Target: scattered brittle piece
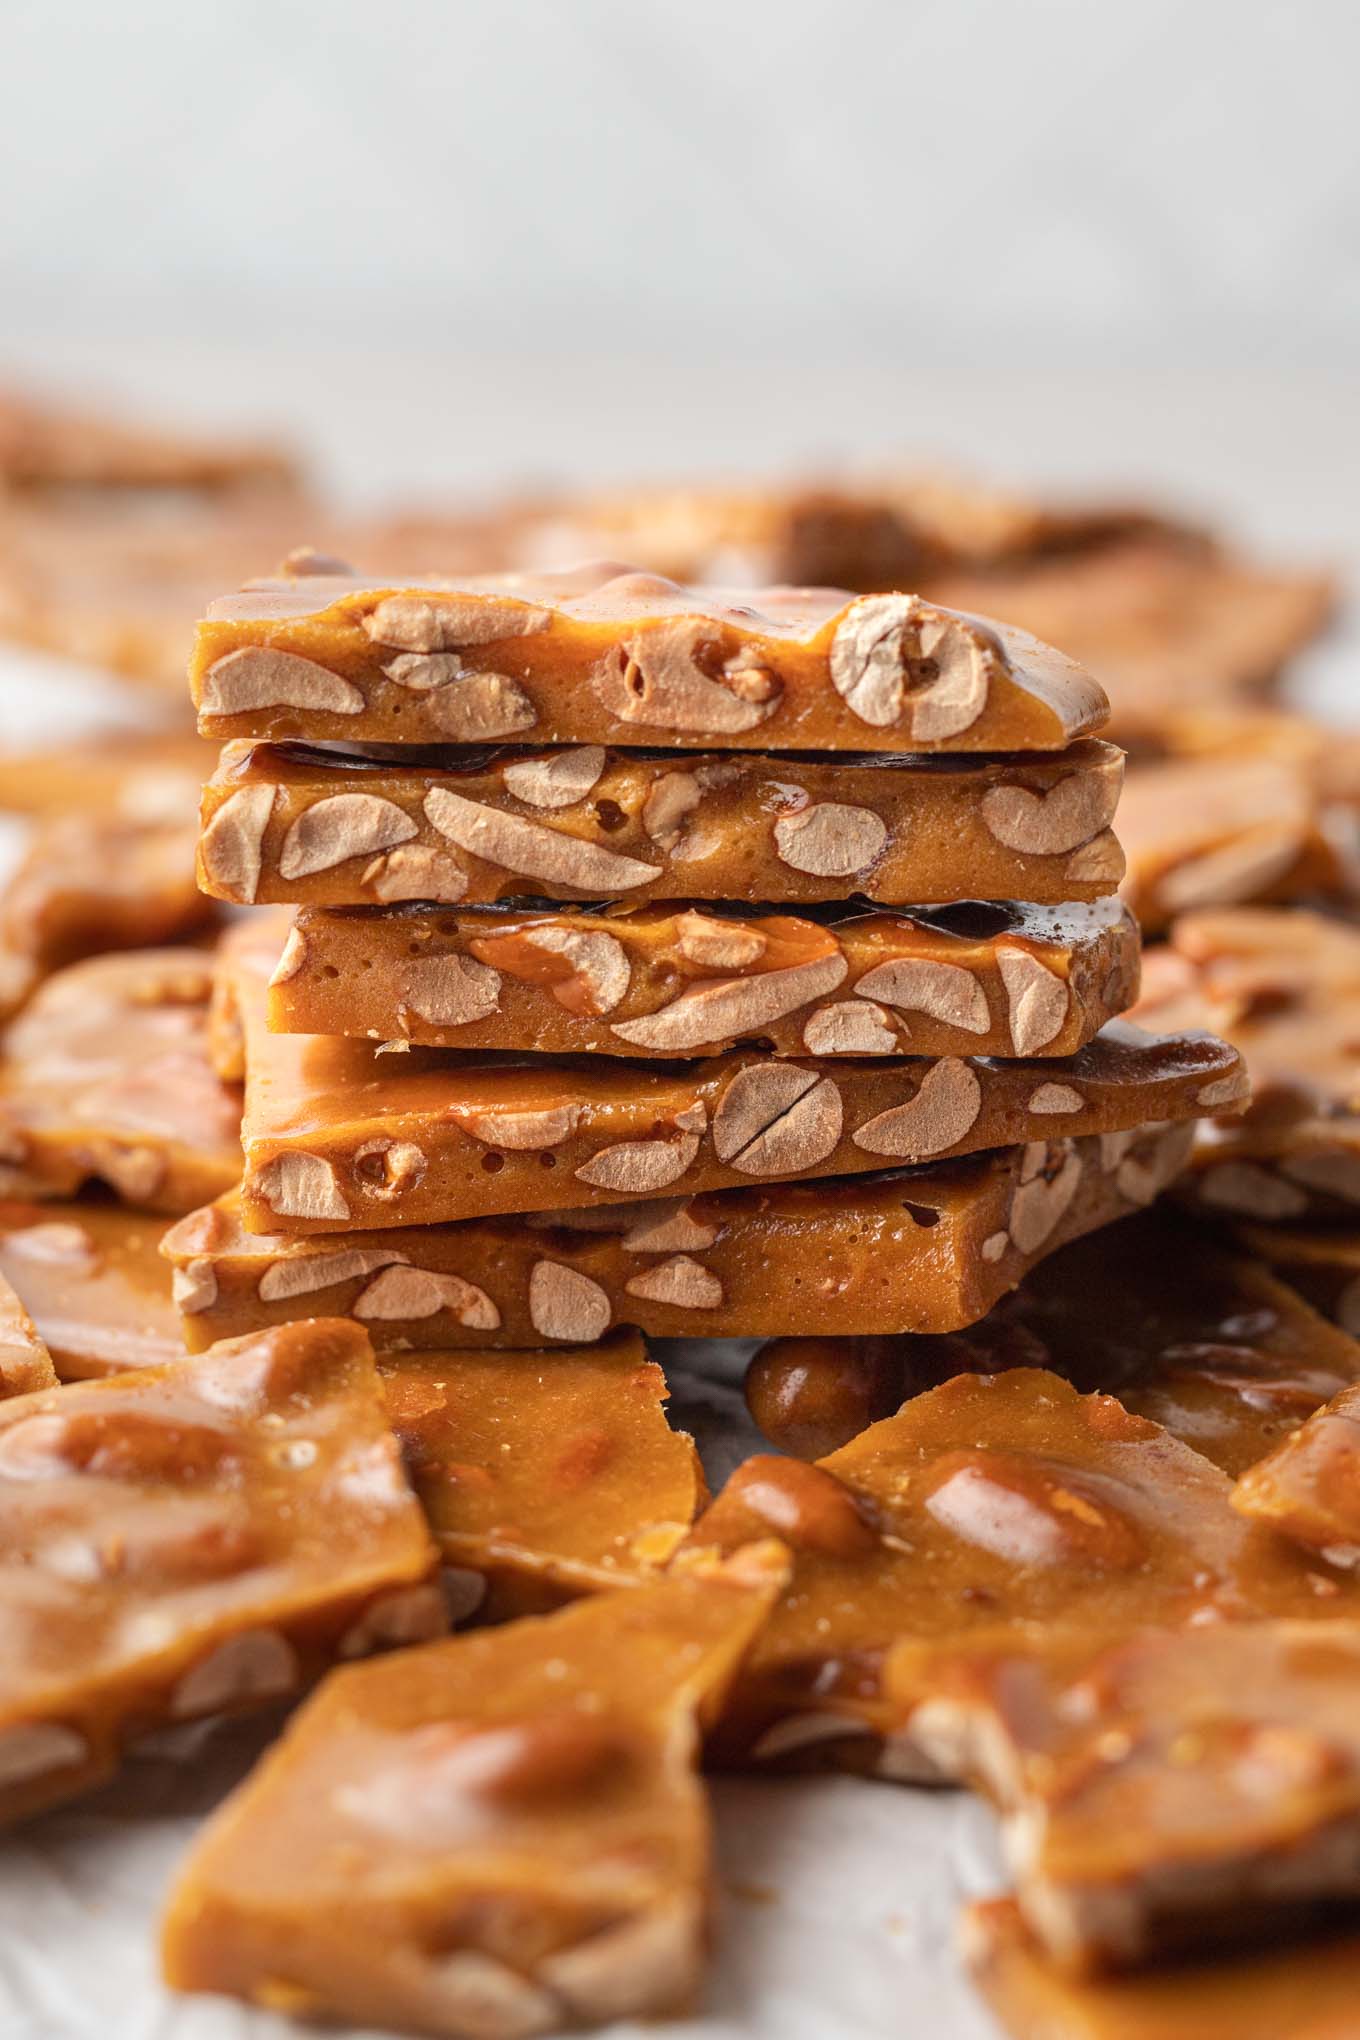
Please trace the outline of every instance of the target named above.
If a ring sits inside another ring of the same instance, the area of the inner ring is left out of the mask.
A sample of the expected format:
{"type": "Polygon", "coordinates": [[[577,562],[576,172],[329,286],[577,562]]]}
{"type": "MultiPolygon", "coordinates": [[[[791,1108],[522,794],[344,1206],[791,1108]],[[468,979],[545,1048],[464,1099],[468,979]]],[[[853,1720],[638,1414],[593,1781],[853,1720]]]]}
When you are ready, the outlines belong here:
{"type": "Polygon", "coordinates": [[[179,1311],[173,1299],[171,1270],[159,1250],[167,1220],[110,1204],[0,1201],[0,1273],[20,1296],[52,1358],[61,1380],[77,1380],[167,1365],[185,1355],[179,1311]]]}
{"type": "Polygon", "coordinates": [[[1336,1577],[1232,1512],[1228,1477],[1160,1427],[1103,1395],[1083,1396],[1053,1373],[1019,1367],[997,1375],[957,1375],[813,1465],[773,1456],[746,1461],[693,1529],[694,1545],[730,1549],[762,1529],[788,1542],[797,1559],[791,1587],[752,1650],[727,1721],[724,1747],[736,1759],[772,1762],[815,1752],[905,1778],[958,1775],[936,1740],[925,1746],[910,1718],[919,1693],[898,1672],[898,1648],[959,1652],[974,1648],[1055,1653],[1098,1634],[1125,1636],[1147,1626],[1343,1613],[1352,1596],[1336,1577]]]}
{"type": "Polygon", "coordinates": [[[442,1598],[429,1580],[437,1554],[400,1465],[368,1339],[357,1325],[315,1321],[278,1329],[157,1371],[64,1387],[0,1403],[0,1616],[5,1638],[0,1660],[0,1814],[11,1819],[63,1798],[110,1773],[127,1736],[164,1722],[262,1703],[290,1693],[336,1655],[437,1635],[446,1626],[442,1598]]]}
{"type": "Polygon", "coordinates": [[[1360,1343],[1330,1323],[1254,1255],[1245,1254],[1183,1217],[1159,1210],[1120,1221],[1064,1248],[1036,1267],[978,1323],[954,1334],[859,1340],[788,1338],[761,1348],[748,1369],[746,1393],[752,1414],[772,1444],[801,1458],[821,1458],[922,1391],[963,1372],[996,1373],[1017,1365],[1049,1367],[1083,1392],[1106,1391],[1234,1475],[1263,1457],[1339,1390],[1360,1381],[1360,1343]]]}
{"type": "Polygon", "coordinates": [[[243,1222],[255,1231],[338,1232],[364,1226],[435,1224],[494,1213],[570,1208],[597,1195],[601,1202],[699,1193],[761,1180],[840,1176],[1059,1137],[1116,1136],[1197,1116],[1203,1094],[1246,1093],[1236,1054],[1208,1035],[1153,1038],[1115,1022],[1069,1059],[1057,1063],[956,1057],[822,1062],[772,1059],[753,1048],[669,1067],[602,1057],[461,1056],[419,1047],[397,1058],[359,1038],[273,1034],[255,924],[225,942],[222,961],[243,1031],[245,1067],[243,1222]]]}
{"type": "Polygon", "coordinates": [[[549,911],[419,906],[299,911],[270,981],[269,1022],[277,1030],[449,1047],[664,1057],[717,1052],[756,1037],[780,1056],[1071,1055],[1136,997],[1138,960],[1136,925],[1117,900],[1052,907],[973,901],[911,912],[832,906],[814,915],[661,905],[606,915],[566,907],[549,911]]]}
{"type": "Polygon", "coordinates": [[[828,588],[697,589],[605,562],[564,572],[399,584],[336,578],[262,582],[213,604],[199,629],[189,675],[203,733],[214,737],[267,736],[384,743],[477,742],[529,735],[535,743],[727,745],[742,749],[1019,751],[1057,749],[1101,726],[1108,703],[1086,673],[1059,652],[1001,624],[941,609],[910,594],[851,595],[828,588]]]}
{"type": "Polygon", "coordinates": [[[996,1899],[970,1906],[964,1914],[961,1939],[967,1968],[1004,2030],[1016,2040],[1284,2040],[1348,2040],[1360,1987],[1360,1935],[1352,1932],[1181,1961],[1158,1968],[1079,1979],[1048,1960],[1013,1899],[996,1899]]]}
{"type": "Polygon", "coordinates": [[[587,1342],[621,1323],[664,1337],[774,1336],[794,1330],[828,1334],[950,1329],[973,1322],[1044,1253],[1151,1200],[1181,1167],[1191,1130],[1188,1126],[1142,1130],[1128,1149],[1134,1170],[1102,1160],[1100,1139],[1037,1141],[1015,1149],[887,1174],[425,1226],[395,1226],[323,1235],[248,1233],[236,1196],[191,1214],[168,1232],[162,1247],[175,1267],[187,1341],[193,1347],[313,1310],[355,1315],[372,1328],[377,1345],[533,1347],[587,1342]],[[382,1271],[400,1264],[430,1275],[401,1318],[389,1318],[382,1271]]]}
{"type": "Polygon", "coordinates": [[[1060,903],[1107,897],[1123,874],[1123,857],[1110,829],[1122,782],[1122,753],[1089,739],[1061,751],[995,759],[868,756],[833,758],[589,749],[592,773],[563,786],[542,777],[563,755],[499,749],[341,752],[307,744],[229,743],[204,791],[197,864],[205,892],[236,904],[389,905],[407,900],[475,904],[528,896],[573,900],[725,899],[800,903],[844,900],[852,892],[887,903],[938,903],[978,897],[1060,903]]]}
{"type": "Polygon", "coordinates": [[[464,1636],[331,1676],[199,1841],[170,1899],[162,1951],[171,1987],[233,1994],[265,2007],[472,2040],[518,2040],[571,2025],[675,2012],[691,2004],[700,1979],[710,1885],[708,1815],[697,1767],[699,1729],[712,1715],[785,1576],[780,1548],[767,1544],[631,1591],[594,1596],[557,1613],[464,1636]]]}
{"type": "Polygon", "coordinates": [[[1290,1922],[1307,1927],[1320,1902],[1354,1899],[1360,1882],[1360,1721],[1354,1701],[1360,1674],[1360,1625],[1349,1593],[1325,1620],[1265,1619],[1168,1626],[1101,1641],[1102,1618],[1094,1610],[1090,1636],[1057,1649],[1036,1638],[956,1654],[908,1641],[894,1651],[885,1676],[889,1691],[908,1708],[908,1733],[951,1775],[969,1777],[1001,1809],[1005,1849],[1025,1923],[1051,1958],[1076,1971],[1122,1967],[1259,1933],[1290,1922]]]}
{"type": "Polygon", "coordinates": [[[86,1182],[101,1181],[129,1205],[177,1213],[223,1190],[240,1175],[239,1093],[217,1080],[205,1051],[205,1015],[213,962],[207,951],[165,949],[96,957],[57,973],[45,983],[5,1033],[0,1051],[0,1194],[11,1197],[68,1196],[86,1182]]]}
{"type": "MultiPolygon", "coordinates": [[[[599,1345],[546,1352],[395,1352],[383,1356],[381,1370],[390,1421],[402,1446],[407,1469],[454,1581],[460,1605],[496,1617],[542,1611],[573,1595],[647,1580],[669,1559],[707,1495],[692,1441],[666,1423],[666,1380],[635,1335],[622,1334],[599,1345]]],[[[433,1279],[399,1263],[387,1270],[387,1303],[399,1314],[411,1301],[401,1293],[433,1279]]]]}

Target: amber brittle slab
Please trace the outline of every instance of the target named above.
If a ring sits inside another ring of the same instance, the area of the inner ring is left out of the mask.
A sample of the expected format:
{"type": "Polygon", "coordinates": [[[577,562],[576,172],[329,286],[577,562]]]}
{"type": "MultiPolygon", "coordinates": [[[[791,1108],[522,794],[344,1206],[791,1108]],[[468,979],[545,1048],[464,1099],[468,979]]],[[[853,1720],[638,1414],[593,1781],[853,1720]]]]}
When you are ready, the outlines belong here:
{"type": "Polygon", "coordinates": [[[1045,1959],[1013,1899],[997,1899],[968,1907],[961,1936],[968,1969],[1006,2033],[1016,2040],[1283,2040],[1350,2040],[1360,1988],[1360,1935],[1347,1933],[1134,1972],[1077,1980],[1045,1959]]]}
{"type": "Polygon", "coordinates": [[[710,1893],[709,1822],[697,1765],[699,1729],[715,1710],[783,1578],[777,1546],[624,1593],[594,1596],[554,1615],[479,1632],[330,1678],[200,1839],[170,1898],[162,1948],[171,1987],[229,1993],[271,2009],[477,2040],[510,2040],[588,2022],[680,2011],[691,2004],[700,1978],[710,1893]]]}
{"type": "Polygon", "coordinates": [[[189,676],[204,735],[273,736],[384,743],[475,742],[515,737],[541,743],[674,744],[771,750],[1054,750],[1101,726],[1108,704],[1089,676],[1063,655],[1004,625],[939,609],[910,595],[851,596],[835,589],[775,588],[736,592],[693,588],[604,562],[561,572],[406,585],[338,578],[261,582],[213,604],[199,630],[189,676]]]}
{"type": "Polygon", "coordinates": [[[730,1756],[766,1762],[825,1753],[901,1778],[959,1775],[939,1736],[926,1743],[910,1723],[922,1690],[897,1677],[895,1650],[1060,1653],[1100,1635],[1128,1635],[1145,1627],[1340,1614],[1360,1605],[1351,1589],[1271,1533],[1249,1526],[1231,1509],[1229,1478],[1157,1425],[1101,1395],[1083,1396],[1053,1373],[1021,1367],[993,1376],[958,1375],[813,1465],[775,1457],[747,1460],[694,1528],[693,1543],[727,1549],[776,1524],[797,1557],[792,1585],[751,1652],[734,1704],[725,1742],[730,1756]]]}
{"type": "Polygon", "coordinates": [[[1123,856],[1110,829],[1122,784],[1122,753],[1094,739],[1061,751],[1003,758],[706,754],[574,748],[546,753],[502,748],[345,752],[304,744],[228,744],[203,795],[198,877],[206,893],[238,904],[387,905],[410,899],[473,904],[529,896],[571,900],[683,898],[803,903],[843,900],[854,892],[887,904],[941,903],[976,897],[1058,903],[1106,897],[1124,873],[1123,856]]]}
{"type": "Polygon", "coordinates": [[[401,907],[299,912],[271,980],[268,1024],[278,1031],[402,1040],[442,1047],[645,1056],[711,1054],[756,1038],[781,1056],[1071,1055],[1137,997],[1138,932],[1125,907],[1109,900],[1053,907],[974,901],[912,912],[829,906],[817,915],[660,905],[606,914],[573,909],[401,907]]]}
{"type": "Polygon", "coordinates": [[[436,1048],[391,1055],[361,1039],[270,1033],[254,928],[246,928],[223,954],[243,1024],[246,1071],[241,1218],[251,1230],[330,1234],[359,1227],[438,1224],[486,1215],[724,1189],[759,1180],[839,1176],[1061,1136],[1119,1138],[1148,1123],[1181,1121],[1245,1096],[1245,1080],[1235,1053],[1209,1036],[1153,1038],[1116,1022],[1063,1063],[951,1058],[856,1062],[778,1061],[752,1050],[671,1066],[586,1056],[465,1058],[436,1048]]]}
{"type": "Polygon", "coordinates": [[[78,1380],[166,1365],[185,1356],[180,1315],[173,1302],[171,1271],[160,1251],[167,1218],[101,1203],[35,1203],[0,1200],[0,1274],[12,1285],[30,1314],[63,1380],[78,1380]]]}
{"type": "Polygon", "coordinates": [[[1184,1163],[1189,1127],[1143,1131],[1115,1157],[1099,1140],[1033,1142],[1026,1147],[873,1177],[749,1189],[607,1207],[315,1236],[251,1234],[233,1196],[186,1217],[164,1239],[191,1347],[319,1310],[357,1315],[380,1345],[529,1347],[590,1341],[620,1323],[660,1336],[774,1336],[791,1330],[837,1334],[950,1329],[976,1321],[1039,1257],[1067,1240],[1151,1201],[1184,1163]]]}
{"type": "Polygon", "coordinates": [[[399,1462],[368,1340],[355,1325],[315,1322],[282,1329],[159,1371],[69,1386],[0,1403],[0,1569],[4,1576],[0,1725],[4,1754],[0,1814],[14,1818],[67,1796],[111,1772],[126,1737],[162,1723],[263,1702],[291,1692],[332,1657],[439,1633],[446,1624],[442,1600],[428,1581],[437,1555],[399,1462]]]}
{"type": "Polygon", "coordinates": [[[401,1443],[406,1467],[448,1567],[457,1569],[451,1596],[485,1618],[538,1612],[574,1595],[647,1580],[670,1557],[707,1495],[693,1442],[666,1423],[666,1380],[635,1334],[621,1334],[599,1345],[546,1352],[395,1352],[383,1356],[381,1372],[390,1421],[401,1443]]]}
{"type": "Polygon", "coordinates": [[[239,1092],[219,1080],[210,1068],[204,1037],[213,958],[205,951],[165,949],[95,957],[49,978],[5,1033],[0,1051],[0,1194],[10,1197],[69,1196],[84,1183],[98,1181],[141,1208],[176,1213],[221,1192],[240,1175],[239,1092]]]}
{"type": "Polygon", "coordinates": [[[1017,1365],[1049,1367],[1083,1392],[1106,1391],[1135,1413],[1152,1419],[1233,1476],[1271,1452],[1330,1398],[1360,1379],[1360,1344],[1329,1321],[1258,1259],[1166,1207],[1103,1228],[1048,1258],[976,1325],[951,1335],[857,1341],[792,1338],[773,1342],[755,1355],[747,1374],[747,1400],[770,1443],[801,1458],[821,1458],[922,1391],[963,1372],[995,1373],[1017,1365]]]}
{"type": "Polygon", "coordinates": [[[1355,1705],[1360,1653],[1354,1594],[1337,1595],[1332,1619],[1271,1619],[1156,1628],[1101,1646],[1098,1626],[1065,1652],[1042,1640],[955,1654],[910,1641],[895,1650],[885,1676],[889,1691],[912,1706],[908,1730],[951,1774],[968,1776],[998,1803],[1020,1910],[1049,1957],[1078,1972],[1132,1966],[1163,1956],[1254,1938],[1285,1924],[1306,1929],[1323,1903],[1354,1898],[1360,1885],[1360,1733],[1355,1705]]]}

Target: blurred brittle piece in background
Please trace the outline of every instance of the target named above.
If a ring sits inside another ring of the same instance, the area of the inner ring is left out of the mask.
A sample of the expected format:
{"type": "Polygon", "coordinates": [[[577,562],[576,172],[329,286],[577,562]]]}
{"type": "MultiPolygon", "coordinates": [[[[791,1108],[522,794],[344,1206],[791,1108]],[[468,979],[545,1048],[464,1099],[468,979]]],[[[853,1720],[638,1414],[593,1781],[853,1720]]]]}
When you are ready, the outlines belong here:
{"type": "Polygon", "coordinates": [[[240,1094],[213,1074],[204,1044],[213,959],[207,951],[158,948],[90,958],[56,973],[40,987],[0,1042],[0,1193],[13,1197],[68,1197],[88,1182],[99,1182],[139,1209],[177,1213],[224,1191],[240,1174],[240,1094]]]}
{"type": "Polygon", "coordinates": [[[160,1249],[166,1217],[91,1198],[76,1202],[0,1201],[0,1271],[26,1306],[62,1380],[86,1379],[129,1370],[159,1367],[184,1356],[179,1310],[172,1299],[172,1272],[160,1249]]]}
{"type": "Polygon", "coordinates": [[[1253,1082],[1252,1102],[1234,1122],[1204,1121],[1180,1192],[1218,1219],[1354,1221],[1360,1206],[1360,925],[1303,908],[1262,906],[1213,909],[1182,915],[1172,925],[1168,945],[1145,953],[1142,996],[1132,1015],[1149,1028],[1207,1027],[1239,1046],[1253,1082]]]}
{"type": "Polygon", "coordinates": [[[19,1010],[40,982],[57,970],[101,952],[149,947],[178,941],[212,924],[218,909],[197,890],[194,874],[195,827],[149,824],[71,814],[39,824],[30,837],[20,862],[0,896],[0,1020],[19,1010]]]}
{"type": "Polygon", "coordinates": [[[966,1967],[1011,2040],[1191,2040],[1281,2040],[1287,2033],[1301,2040],[1349,2040],[1360,1990],[1360,1935],[1353,1931],[1284,1946],[1262,1945],[1226,1958],[1217,1950],[1202,1959],[1089,1979],[1076,1977],[1047,1959],[1012,1897],[971,1904],[962,1918],[962,1943],[966,1967]]]}

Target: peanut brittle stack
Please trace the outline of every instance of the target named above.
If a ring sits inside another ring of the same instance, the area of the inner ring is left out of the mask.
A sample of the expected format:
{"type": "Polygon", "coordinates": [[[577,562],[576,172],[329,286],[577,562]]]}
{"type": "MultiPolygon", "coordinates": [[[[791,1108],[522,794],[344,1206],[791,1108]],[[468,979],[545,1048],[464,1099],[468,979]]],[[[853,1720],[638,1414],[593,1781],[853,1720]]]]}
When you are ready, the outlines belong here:
{"type": "Polygon", "coordinates": [[[1112,895],[1124,867],[1112,828],[1123,759],[1097,738],[1105,697],[1081,668],[1026,635],[897,595],[859,598],[803,589],[715,594],[608,566],[401,589],[316,573],[262,583],[215,606],[200,629],[190,676],[203,732],[224,742],[204,799],[198,864],[206,892],[240,906],[294,906],[296,917],[258,915],[224,945],[214,1031],[222,1070],[246,1082],[240,1193],[180,1224],[169,1240],[192,1343],[320,1309],[353,1313],[384,1343],[527,1345],[595,1339],[620,1322],[661,1334],[946,1331],[974,1320],[1051,1247],[1146,1202],[1176,1170],[1196,1115],[1231,1108],[1245,1088],[1236,1056],[1204,1035],[1150,1039],[1118,1022],[1137,987],[1137,932],[1112,895]]]}

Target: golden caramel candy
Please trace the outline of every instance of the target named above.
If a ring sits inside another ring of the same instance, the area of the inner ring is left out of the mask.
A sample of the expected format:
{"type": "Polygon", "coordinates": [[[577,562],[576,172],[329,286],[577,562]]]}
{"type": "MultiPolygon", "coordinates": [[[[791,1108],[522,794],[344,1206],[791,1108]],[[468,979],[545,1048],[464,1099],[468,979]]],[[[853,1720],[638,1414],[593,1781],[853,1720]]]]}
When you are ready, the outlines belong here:
{"type": "Polygon", "coordinates": [[[173,1226],[165,1239],[190,1347],[318,1310],[354,1315],[371,1328],[378,1345],[530,1347],[590,1341],[620,1323],[660,1336],[714,1337],[952,1329],[973,1322],[1044,1253],[1151,1200],[1182,1166],[1189,1128],[1143,1130],[1116,1161],[1098,1139],[1054,1141],[871,1178],[798,1184],[436,1226],[392,1227],[319,1236],[251,1234],[242,1225],[239,1199],[228,1197],[173,1226]]]}
{"type": "Polygon", "coordinates": [[[1350,1933],[1178,1962],[1163,1968],[1077,1980],[1046,1960],[1013,1900],[1000,1898],[969,1906],[962,1922],[963,1949],[970,1973],[1011,2040],[1285,2040],[1352,2040],[1360,1981],[1360,1936],[1350,1933]]]}
{"type": "Polygon", "coordinates": [[[221,1992],[294,2013],[475,2040],[517,2040],[579,2024],[684,2011],[700,1983],[710,1889],[708,1813],[697,1767],[699,1730],[712,1715],[784,1577],[779,1548],[767,1546],[627,1592],[595,1596],[556,1614],[484,1631],[332,1676],[206,1830],[171,1894],[162,1940],[166,1979],[174,1989],[221,1992]]]}
{"type": "Polygon", "coordinates": [[[1072,1055],[1137,996],[1138,932],[1126,909],[1111,899],[1052,908],[973,901],[909,913],[832,906],[815,916],[662,905],[603,916],[574,908],[527,912],[512,908],[301,909],[285,941],[271,980],[268,1024],[279,1031],[357,1036],[457,1048],[668,1057],[717,1052],[756,1038],[781,1056],[1072,1055]]]}
{"type": "Polygon", "coordinates": [[[390,1055],[359,1039],[270,1033],[254,927],[228,940],[222,961],[241,1012],[246,1070],[241,1213],[248,1230],[330,1234],[365,1226],[429,1225],[492,1214],[703,1192],[778,1178],[836,1177],[1049,1138],[1122,1137],[1149,1123],[1185,1121],[1246,1083],[1235,1053],[1206,1035],[1156,1039],[1114,1023],[1068,1061],[1038,1063],[956,1058],[853,1062],[777,1061],[752,1050],[666,1068],[608,1058],[466,1060],[435,1048],[390,1055]]]}
{"type": "Polygon", "coordinates": [[[57,1380],[51,1356],[42,1341],[24,1304],[4,1276],[0,1273],[0,1399],[25,1394],[55,1385],[57,1380]]]}
{"type": "Polygon", "coordinates": [[[1100,727],[1109,705],[1089,675],[1058,651],[1004,625],[942,610],[909,594],[850,595],[834,589],[782,588],[735,591],[692,588],[606,562],[555,573],[398,583],[321,577],[257,583],[210,606],[191,659],[190,682],[202,734],[395,743],[517,741],[803,750],[982,751],[1055,750],[1100,727]]]}
{"type": "Polygon", "coordinates": [[[22,1299],[63,1380],[77,1380],[166,1365],[184,1357],[180,1314],[172,1299],[172,1273],[159,1247],[168,1221],[110,1204],[0,1201],[0,1272],[22,1299]]]}
{"type": "Polygon", "coordinates": [[[833,1757],[903,1779],[959,1775],[938,1737],[926,1744],[911,1717],[925,1690],[898,1666],[898,1651],[1056,1654],[1102,1635],[1123,1637],[1150,1625],[1342,1614],[1357,1603],[1352,1590],[1271,1533],[1248,1526],[1229,1507],[1229,1478],[1161,1428],[1103,1395],[1083,1396],[1053,1373],[1019,1367],[994,1376],[959,1375],[913,1401],[814,1466],[775,1457],[747,1460],[693,1529],[693,1546],[729,1550],[762,1532],[779,1536],[795,1553],[794,1580],[748,1658],[723,1731],[729,1758],[767,1762],[833,1757]]]}
{"type": "Polygon", "coordinates": [[[256,1705],[292,1692],[333,1657],[439,1634],[446,1620],[439,1591],[429,1583],[436,1553],[400,1463],[367,1337],[354,1325],[315,1322],[278,1329],[161,1370],[65,1387],[0,1403],[0,1559],[4,1645],[0,1678],[0,1816],[14,1818],[60,1800],[111,1773],[127,1736],[166,1722],[256,1705]]]}
{"type": "Polygon", "coordinates": [[[693,1442],[670,1428],[665,1418],[666,1382],[636,1335],[623,1334],[600,1345],[547,1352],[394,1352],[383,1357],[381,1370],[388,1413],[412,1481],[448,1567],[451,1601],[486,1618],[542,1611],[571,1596],[645,1580],[669,1559],[707,1497],[693,1442]]]}
{"type": "Polygon", "coordinates": [[[1360,1385],[1352,1384],[1340,1390],[1326,1406],[1316,1411],[1266,1459],[1248,1469],[1239,1479],[1233,1495],[1234,1506],[1252,1520],[1267,1524],[1335,1564],[1353,1568],[1360,1564],[1360,1385]]]}
{"type": "Polygon", "coordinates": [[[1124,873],[1123,856],[1110,829],[1122,782],[1122,753],[1093,739],[1060,752],[992,759],[750,757],[737,753],[632,752],[587,745],[551,752],[492,749],[341,753],[306,744],[228,744],[204,793],[197,868],[205,892],[236,904],[389,905],[411,900],[474,904],[529,897],[570,900],[728,899],[792,904],[843,900],[854,892],[888,904],[942,903],[977,897],[1059,903],[1106,897],[1124,873]]]}
{"type": "Polygon", "coordinates": [[[949,1775],[966,1775],[997,1802],[1020,1911],[1048,1957],[1076,1972],[1125,1967],[1289,1925],[1306,1930],[1320,1903],[1354,1898],[1360,1885],[1360,1722],[1354,1702],[1360,1673],[1360,1628],[1352,1592],[1338,1596],[1332,1619],[1260,1619],[1157,1628],[1101,1646],[1098,1628],[1063,1654],[1041,1639],[952,1655],[913,1641],[898,1646],[884,1676],[889,1692],[910,1707],[909,1732],[949,1775]]]}
{"type": "Polygon", "coordinates": [[[991,1374],[1016,1366],[1050,1367],[1081,1390],[1113,1393],[1128,1410],[1152,1419],[1233,1476],[1260,1460],[1339,1391],[1360,1380],[1360,1347],[1254,1257],[1237,1251],[1185,1218],[1160,1209],[1107,1226],[1051,1256],[978,1323],[956,1334],[856,1341],[791,1338],[773,1342],[754,1357],[747,1375],[747,1398],[752,1414],[773,1445],[801,1457],[822,1457],[917,1394],[963,1372],[991,1374]]]}
{"type": "Polygon", "coordinates": [[[99,1181],[128,1203],[151,1210],[176,1213],[221,1192],[240,1175],[239,1093],[217,1080],[205,1051],[205,1011],[211,983],[212,956],[199,950],[143,950],[87,960],[52,976],[5,1033],[0,1058],[0,1193],[7,1197],[68,1196],[86,1182],[99,1181]]]}
{"type": "Polygon", "coordinates": [[[191,828],[67,816],[38,827],[0,898],[0,1019],[18,1010],[45,977],[88,956],[114,950],[143,948],[179,940],[212,922],[217,910],[197,889],[194,874],[195,831],[191,828]]]}

